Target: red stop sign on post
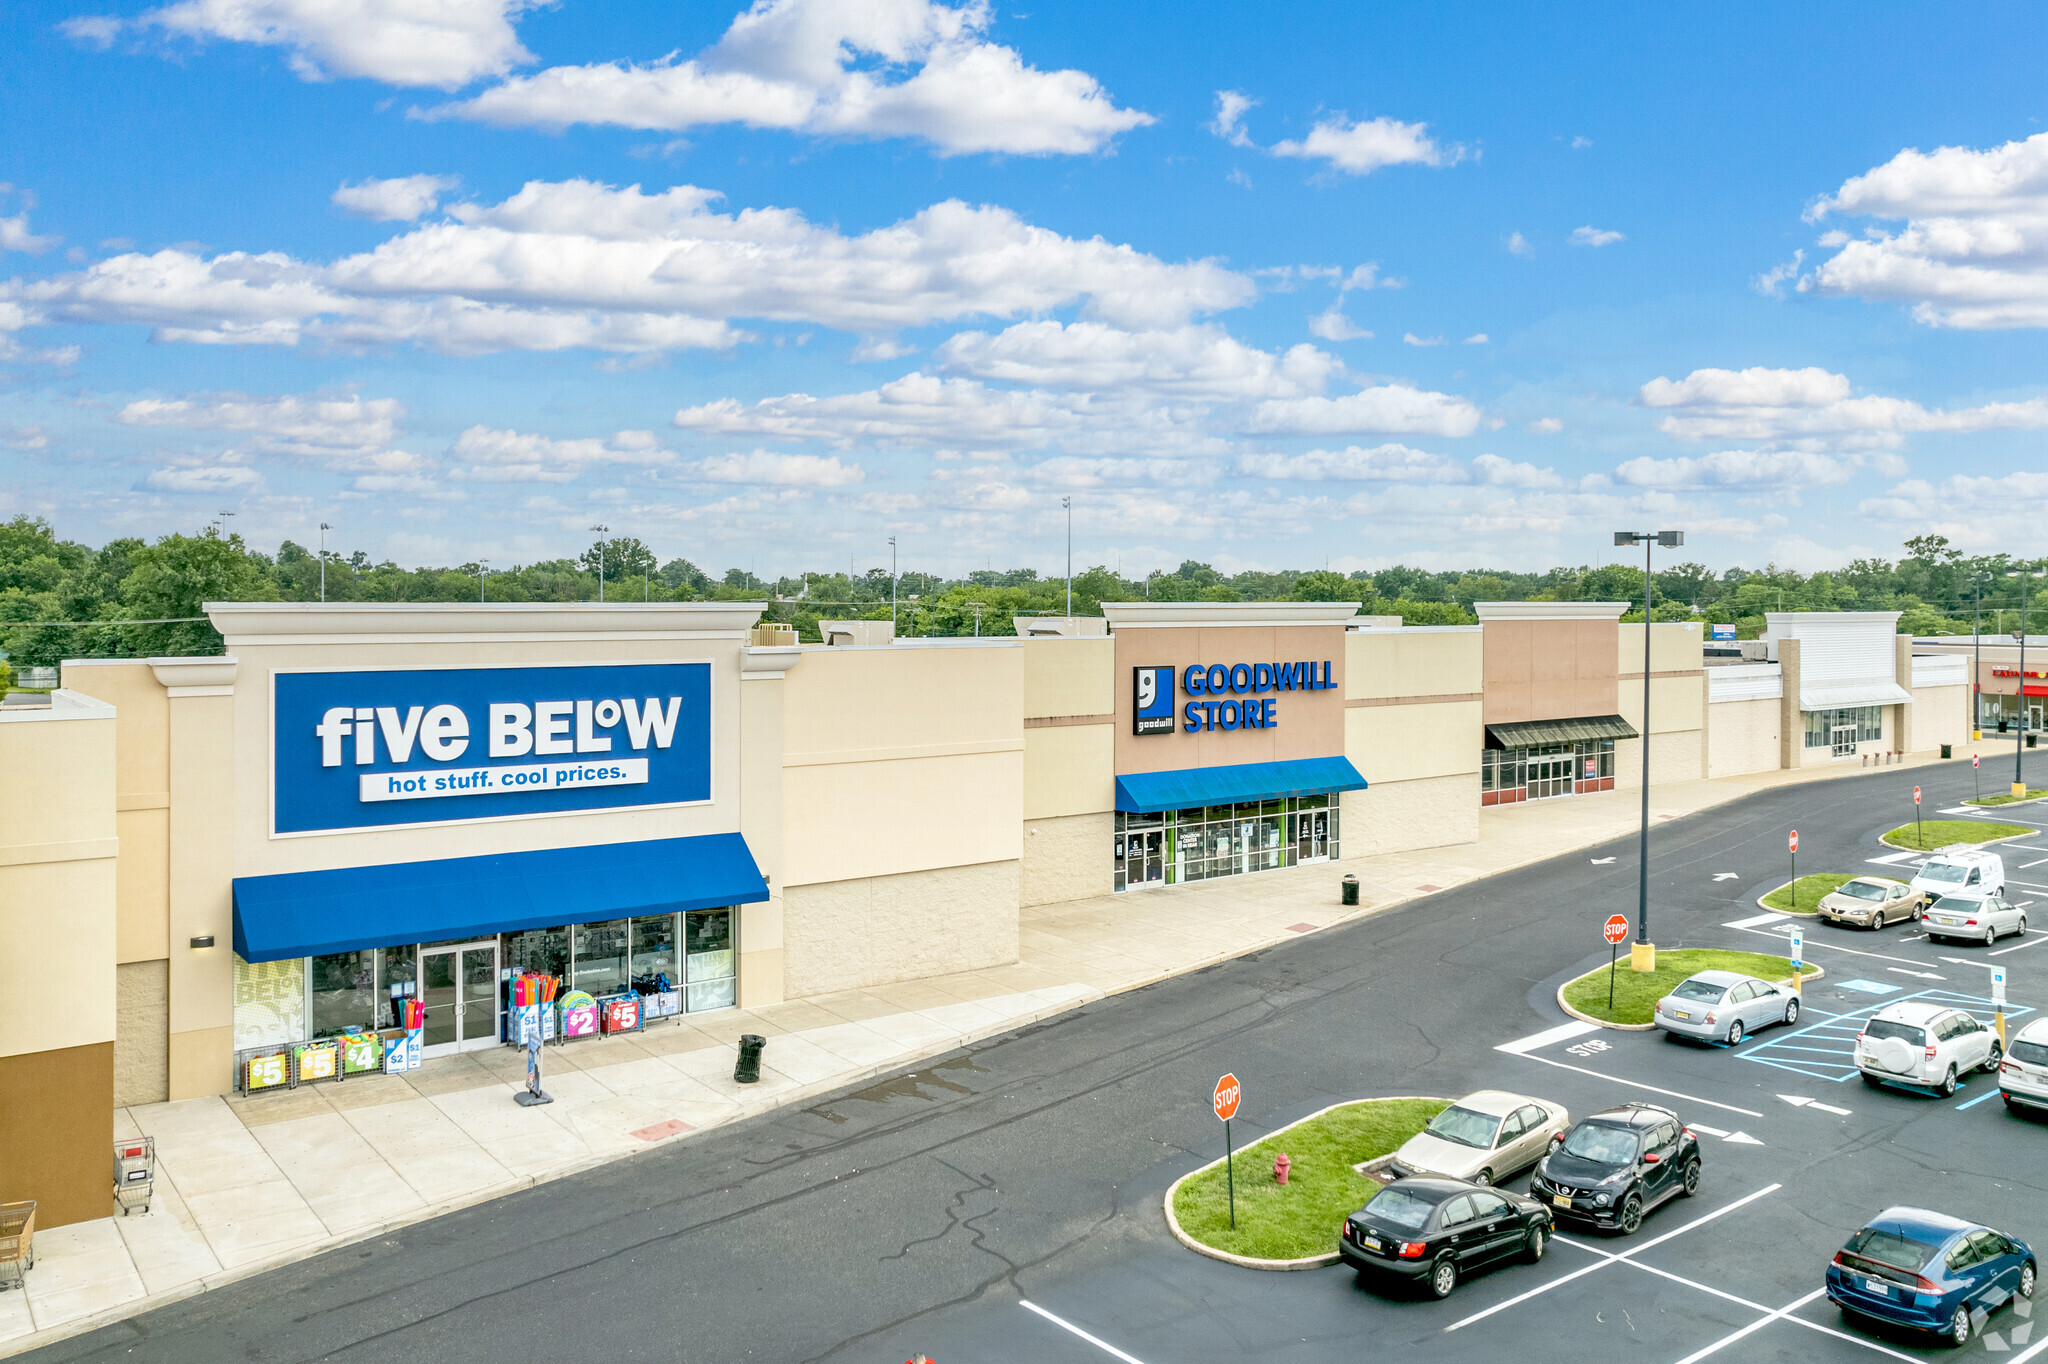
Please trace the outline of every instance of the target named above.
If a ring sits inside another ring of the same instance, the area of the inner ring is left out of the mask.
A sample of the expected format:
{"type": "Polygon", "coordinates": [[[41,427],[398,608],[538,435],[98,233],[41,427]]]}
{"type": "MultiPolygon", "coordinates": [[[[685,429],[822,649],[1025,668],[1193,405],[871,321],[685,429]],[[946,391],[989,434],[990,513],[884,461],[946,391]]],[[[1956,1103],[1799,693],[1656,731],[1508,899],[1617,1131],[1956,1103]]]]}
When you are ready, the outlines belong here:
{"type": "Polygon", "coordinates": [[[1212,1096],[1212,1105],[1218,1120],[1227,1121],[1234,1117],[1241,1100],[1241,1089],[1236,1076],[1227,1073],[1217,1081],[1212,1096]]]}
{"type": "Polygon", "coordinates": [[[1799,837],[1797,830],[1790,831],[1788,851],[1796,853],[1798,847],[1799,837]]]}
{"type": "Polygon", "coordinates": [[[1603,923],[1602,938],[1611,945],[1617,945],[1627,938],[1629,931],[1629,920],[1621,914],[1613,914],[1603,923]]]}
{"type": "Polygon", "coordinates": [[[1979,756],[1973,754],[1972,763],[1974,769],[1978,769],[1980,766],[1979,756]]]}
{"type": "Polygon", "coordinates": [[[1914,789],[1914,802],[1917,806],[1922,803],[1921,788],[1917,785],[1914,789]]]}

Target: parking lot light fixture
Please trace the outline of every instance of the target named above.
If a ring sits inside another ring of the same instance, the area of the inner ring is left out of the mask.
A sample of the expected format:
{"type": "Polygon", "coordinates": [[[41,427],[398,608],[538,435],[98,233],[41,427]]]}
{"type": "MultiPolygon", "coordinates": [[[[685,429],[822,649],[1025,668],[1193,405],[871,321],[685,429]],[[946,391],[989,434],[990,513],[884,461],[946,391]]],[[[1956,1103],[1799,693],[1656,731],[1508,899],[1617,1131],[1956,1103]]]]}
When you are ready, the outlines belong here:
{"type": "Polygon", "coordinates": [[[2013,797],[2024,798],[2027,790],[2023,774],[2023,754],[2026,746],[2028,719],[2028,708],[2026,704],[2026,681],[2025,656],[2028,616],[2027,604],[2029,581],[2048,576],[2048,569],[2034,568],[2009,570],[2005,576],[2019,579],[2021,598],[2019,627],[2015,634],[2019,644],[2019,657],[2017,695],[2019,727],[2016,744],[2014,777],[2010,790],[2013,797]]]}
{"type": "Polygon", "coordinates": [[[1638,910],[1635,942],[1632,946],[1632,969],[1641,972],[1655,970],[1655,950],[1647,931],[1648,902],[1647,877],[1649,846],[1650,731],[1652,610],[1654,593],[1651,558],[1653,546],[1675,548],[1684,545],[1684,532],[1667,530],[1652,532],[1615,532],[1613,539],[1617,547],[1643,546],[1645,555],[1645,626],[1642,718],[1640,743],[1642,748],[1641,817],[1639,844],[1638,910]]]}

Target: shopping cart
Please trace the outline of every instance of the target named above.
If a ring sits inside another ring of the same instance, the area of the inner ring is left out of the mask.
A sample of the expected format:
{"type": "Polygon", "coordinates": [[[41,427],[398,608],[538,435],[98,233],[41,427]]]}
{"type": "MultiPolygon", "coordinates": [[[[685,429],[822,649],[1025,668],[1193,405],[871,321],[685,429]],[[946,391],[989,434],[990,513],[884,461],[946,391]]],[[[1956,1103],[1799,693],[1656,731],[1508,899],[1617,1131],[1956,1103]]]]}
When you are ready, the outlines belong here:
{"type": "Polygon", "coordinates": [[[33,1237],[37,1204],[33,1199],[0,1204],[0,1289],[11,1283],[25,1288],[25,1274],[34,1264],[33,1237]]]}
{"type": "Polygon", "coordinates": [[[148,1212],[153,1194],[154,1174],[154,1137],[144,1136],[135,1139],[117,1140],[114,1144],[114,1191],[116,1205],[124,1216],[133,1211],[148,1212]]]}

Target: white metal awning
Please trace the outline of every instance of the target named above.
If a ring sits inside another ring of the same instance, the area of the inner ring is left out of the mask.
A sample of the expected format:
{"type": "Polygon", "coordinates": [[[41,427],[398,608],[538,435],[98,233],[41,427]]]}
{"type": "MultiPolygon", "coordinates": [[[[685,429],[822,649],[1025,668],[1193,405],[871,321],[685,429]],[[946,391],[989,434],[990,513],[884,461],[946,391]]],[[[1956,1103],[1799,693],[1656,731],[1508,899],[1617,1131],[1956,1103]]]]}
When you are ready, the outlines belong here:
{"type": "Polygon", "coordinates": [[[1892,681],[1868,681],[1811,687],[1802,686],[1800,690],[1800,705],[1802,712],[1890,704],[1911,704],[1913,699],[1910,693],[1892,681]]]}

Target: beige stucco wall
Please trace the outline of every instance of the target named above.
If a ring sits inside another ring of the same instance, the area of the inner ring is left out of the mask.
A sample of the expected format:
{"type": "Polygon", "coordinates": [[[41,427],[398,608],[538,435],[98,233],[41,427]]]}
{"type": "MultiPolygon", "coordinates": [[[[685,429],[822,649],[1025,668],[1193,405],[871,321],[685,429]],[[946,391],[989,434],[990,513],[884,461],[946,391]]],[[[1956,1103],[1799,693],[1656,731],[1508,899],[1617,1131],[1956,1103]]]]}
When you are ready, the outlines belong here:
{"type": "MultiPolygon", "coordinates": [[[[1695,622],[1657,623],[1651,635],[1650,719],[1652,782],[1694,780],[1707,776],[1707,682],[1702,661],[1702,630],[1695,622]]],[[[1636,623],[1618,625],[1621,674],[1618,689],[1619,714],[1641,733],[1643,705],[1643,625],[1636,623]]],[[[1638,786],[1641,779],[1641,749],[1639,740],[1621,740],[1616,743],[1617,786],[1638,786]]]]}
{"type": "MultiPolygon", "coordinates": [[[[1698,780],[1706,776],[1707,754],[1703,731],[1694,729],[1674,732],[1654,732],[1651,737],[1652,784],[1698,780]]],[[[1616,787],[1621,788],[1639,788],[1641,781],[1641,740],[1618,740],[1616,744],[1616,787]]]]}
{"type": "Polygon", "coordinates": [[[117,1106],[134,1106],[168,1100],[168,1015],[169,993],[167,964],[163,959],[120,964],[117,969],[116,998],[116,1031],[113,1056],[113,1103],[117,1106]]]}
{"type": "Polygon", "coordinates": [[[63,684],[115,706],[117,827],[121,845],[117,865],[117,960],[123,963],[167,958],[169,951],[169,698],[146,660],[65,662],[63,684]]]}
{"type": "MultiPolygon", "coordinates": [[[[12,975],[0,993],[0,1058],[112,1043],[115,1032],[116,859],[115,711],[77,692],[57,692],[51,707],[0,711],[0,773],[5,773],[6,807],[0,826],[0,962],[12,975]]],[[[37,1102],[35,1095],[0,1096],[0,1102],[37,1102]]]]}
{"type": "Polygon", "coordinates": [[[1777,697],[1719,703],[1709,706],[1708,752],[1709,776],[1718,777],[1778,769],[1780,757],[1780,703],[1777,697]]]}
{"type": "MultiPolygon", "coordinates": [[[[1660,622],[1655,625],[1651,646],[1651,672],[1658,673],[1695,670],[1703,666],[1703,630],[1698,622],[1660,622]]],[[[1639,690],[1643,666],[1643,624],[1638,622],[1618,624],[1617,657],[1621,697],[1625,699],[1631,674],[1639,690]]]]}
{"type": "MultiPolygon", "coordinates": [[[[789,995],[799,997],[888,984],[930,975],[985,968],[1014,962],[1018,955],[1019,861],[1012,860],[790,887],[784,891],[784,969],[789,995]]],[[[1109,864],[1106,843],[1101,861],[1109,864]]]]}
{"type": "Polygon", "coordinates": [[[1472,775],[1476,781],[1485,741],[1480,702],[1476,699],[1413,704],[1351,706],[1346,712],[1346,754],[1370,786],[1383,782],[1398,782],[1452,775],[1472,775]]]}
{"type": "Polygon", "coordinates": [[[1912,708],[1912,747],[1916,750],[1936,750],[1942,744],[1954,745],[1957,750],[1970,742],[1969,689],[1966,684],[1937,687],[1909,688],[1914,700],[1912,708]]]}
{"type": "Polygon", "coordinates": [[[1020,903],[1025,906],[1064,902],[1113,892],[1114,813],[1105,812],[1026,821],[1020,876],[1020,903]]]}
{"type": "Polygon", "coordinates": [[[1023,815],[1027,821],[1112,811],[1115,799],[1113,726],[1106,724],[1030,726],[1024,730],[1023,815]]]}
{"type": "Polygon", "coordinates": [[[1397,698],[1446,695],[1475,695],[1482,691],[1485,639],[1481,626],[1357,631],[1345,633],[1346,660],[1344,693],[1346,700],[1397,698]]]}
{"type": "Polygon", "coordinates": [[[1023,716],[1029,718],[1092,716],[1106,716],[1114,711],[1114,641],[1106,635],[1088,638],[1036,637],[1023,640],[1023,716]]]}
{"type": "Polygon", "coordinates": [[[1365,791],[1346,792],[1341,795],[1340,852],[1344,860],[1381,854],[1475,842],[1479,836],[1480,789],[1475,750],[1474,769],[1471,773],[1404,780],[1372,782],[1365,791]]]}

